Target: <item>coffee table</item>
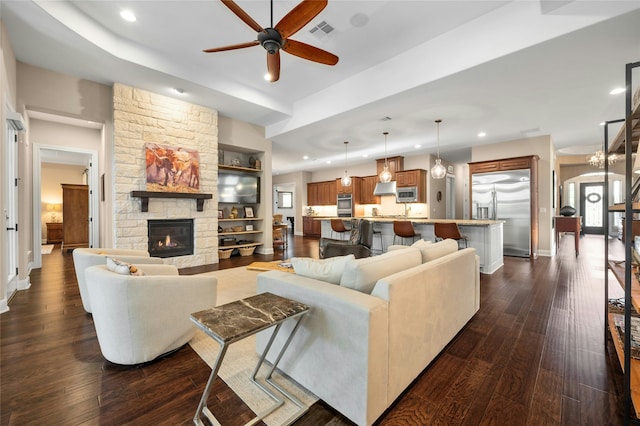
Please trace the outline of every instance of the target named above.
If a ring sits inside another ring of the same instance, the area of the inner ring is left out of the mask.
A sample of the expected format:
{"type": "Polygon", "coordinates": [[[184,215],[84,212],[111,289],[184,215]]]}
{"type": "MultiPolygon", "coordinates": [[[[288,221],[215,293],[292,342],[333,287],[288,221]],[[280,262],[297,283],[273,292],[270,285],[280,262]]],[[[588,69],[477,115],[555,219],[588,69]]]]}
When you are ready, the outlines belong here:
{"type": "MultiPolygon", "coordinates": [[[[273,332],[254,370],[250,380],[274,401],[273,405],[246,424],[255,424],[284,404],[284,400],[270,388],[275,388],[286,398],[298,406],[302,410],[305,405],[273,380],[272,375],[300,325],[300,321],[310,308],[306,305],[271,293],[263,293],[254,296],[191,314],[190,319],[209,336],[221,344],[221,349],[216,359],[193,421],[195,425],[205,426],[201,418],[202,414],[215,425],[220,425],[207,406],[207,401],[211,387],[217,375],[229,345],[271,327],[275,327],[273,332]],[[266,384],[259,382],[256,376],[266,357],[283,323],[288,320],[295,321],[295,324],[274,362],[265,379],[266,384]]],[[[301,415],[303,411],[299,411],[292,420],[301,415]]]]}

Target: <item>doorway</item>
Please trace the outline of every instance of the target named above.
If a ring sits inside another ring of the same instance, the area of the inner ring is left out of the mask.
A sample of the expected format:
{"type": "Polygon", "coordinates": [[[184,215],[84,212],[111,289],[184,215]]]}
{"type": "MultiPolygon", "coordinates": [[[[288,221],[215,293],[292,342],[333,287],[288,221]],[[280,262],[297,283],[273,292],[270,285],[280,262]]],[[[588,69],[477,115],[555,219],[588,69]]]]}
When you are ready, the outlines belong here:
{"type": "Polygon", "coordinates": [[[42,162],[51,162],[54,155],[58,164],[81,165],[85,167],[86,177],[86,182],[88,186],[89,206],[89,247],[95,247],[99,245],[99,220],[98,213],[99,209],[98,190],[98,155],[96,151],[77,148],[52,145],[34,144],[33,159],[33,225],[34,267],[39,268],[42,264],[41,236],[42,232],[41,217],[42,189],[42,162]]]}
{"type": "Polygon", "coordinates": [[[456,201],[455,180],[455,175],[446,174],[445,191],[446,218],[447,219],[456,219],[455,199],[456,201]]]}
{"type": "Polygon", "coordinates": [[[604,191],[604,182],[597,182],[595,183],[580,183],[580,210],[583,222],[582,232],[586,234],[597,234],[604,235],[604,231],[603,220],[605,212],[604,191]]]}

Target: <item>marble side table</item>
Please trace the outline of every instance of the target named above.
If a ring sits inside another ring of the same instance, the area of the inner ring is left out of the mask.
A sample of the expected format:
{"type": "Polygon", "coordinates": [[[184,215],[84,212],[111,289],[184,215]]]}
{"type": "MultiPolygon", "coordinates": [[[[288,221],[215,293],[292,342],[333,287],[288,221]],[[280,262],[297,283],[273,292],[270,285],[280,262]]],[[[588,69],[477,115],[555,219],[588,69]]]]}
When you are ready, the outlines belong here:
{"type": "Polygon", "coordinates": [[[299,407],[304,409],[304,404],[271,379],[273,373],[299,326],[301,318],[311,309],[307,305],[269,293],[263,293],[254,296],[191,314],[190,319],[209,336],[221,344],[221,349],[217,357],[196,413],[193,419],[194,424],[204,426],[201,418],[202,414],[215,425],[220,425],[207,406],[207,401],[211,387],[217,375],[229,345],[261,331],[275,326],[273,333],[255,368],[250,380],[275,402],[272,406],[247,423],[247,425],[256,423],[284,404],[284,400],[267,386],[270,385],[299,407]],[[267,385],[256,380],[256,376],[266,357],[283,323],[290,319],[297,322],[275,360],[266,378],[267,385]]]}

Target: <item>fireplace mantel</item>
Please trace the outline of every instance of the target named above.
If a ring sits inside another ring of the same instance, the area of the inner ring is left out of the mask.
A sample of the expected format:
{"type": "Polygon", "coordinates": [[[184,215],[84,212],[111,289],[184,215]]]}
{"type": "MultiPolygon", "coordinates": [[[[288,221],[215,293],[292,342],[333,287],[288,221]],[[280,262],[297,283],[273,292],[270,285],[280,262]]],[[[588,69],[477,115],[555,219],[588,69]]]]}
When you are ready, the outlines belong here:
{"type": "Polygon", "coordinates": [[[148,212],[148,206],[149,198],[178,198],[195,199],[197,203],[197,211],[203,212],[204,202],[207,199],[212,199],[212,194],[204,193],[189,193],[167,192],[136,191],[132,191],[130,196],[140,198],[142,202],[141,207],[141,212],[148,212]]]}

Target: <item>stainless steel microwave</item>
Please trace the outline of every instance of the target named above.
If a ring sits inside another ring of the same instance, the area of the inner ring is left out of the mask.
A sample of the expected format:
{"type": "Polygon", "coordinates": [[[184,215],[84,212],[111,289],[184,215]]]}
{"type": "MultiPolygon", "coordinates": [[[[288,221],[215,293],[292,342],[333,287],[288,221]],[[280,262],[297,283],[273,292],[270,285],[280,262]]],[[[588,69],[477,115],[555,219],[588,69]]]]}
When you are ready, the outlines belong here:
{"type": "Polygon", "coordinates": [[[414,186],[415,187],[402,187],[396,189],[396,202],[400,203],[417,202],[418,200],[418,187],[414,186]]]}

